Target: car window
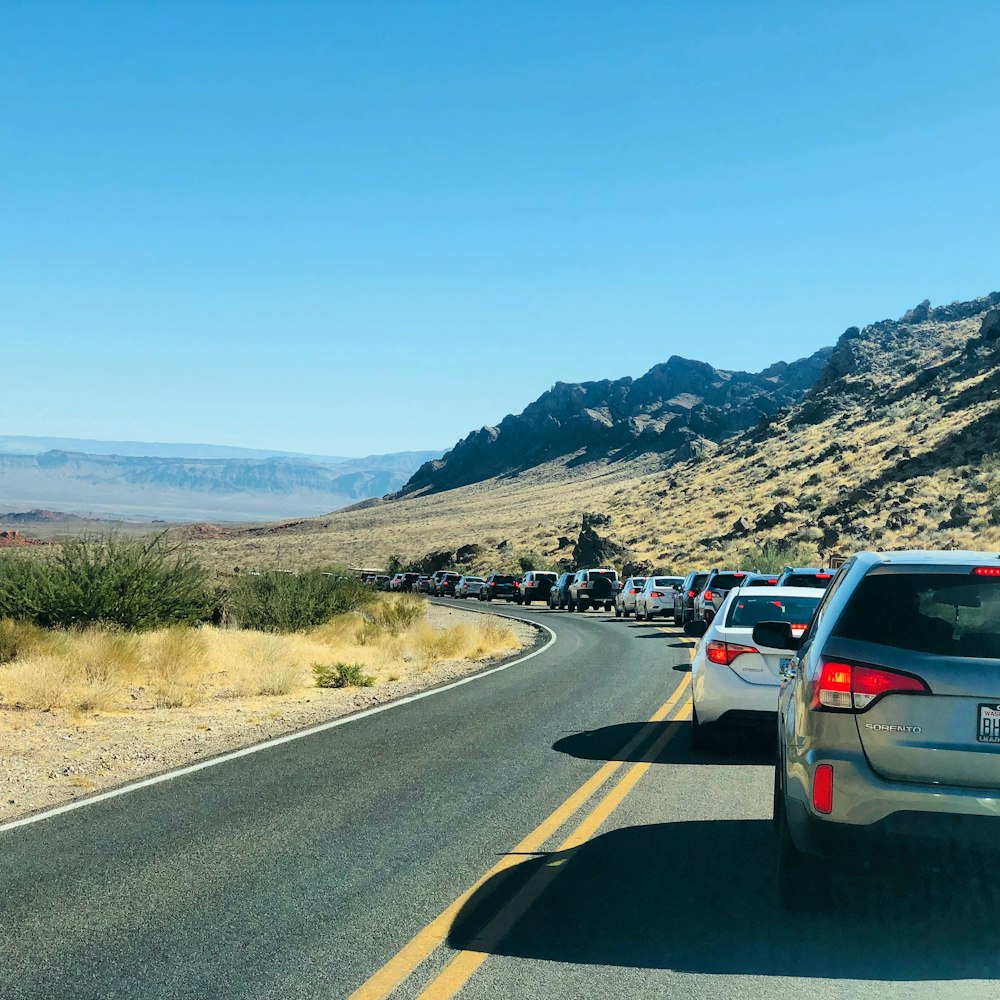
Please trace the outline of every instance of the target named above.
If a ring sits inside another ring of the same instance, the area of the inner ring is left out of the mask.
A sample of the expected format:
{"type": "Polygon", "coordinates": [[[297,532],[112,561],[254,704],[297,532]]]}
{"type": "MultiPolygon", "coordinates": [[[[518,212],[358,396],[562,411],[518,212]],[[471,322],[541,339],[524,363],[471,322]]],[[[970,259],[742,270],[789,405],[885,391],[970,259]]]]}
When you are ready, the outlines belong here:
{"type": "Polygon", "coordinates": [[[785,621],[805,628],[811,620],[821,597],[777,597],[766,595],[746,594],[732,601],[726,622],[726,626],[739,627],[752,627],[762,622],[773,621],[785,621]]]}
{"type": "Polygon", "coordinates": [[[740,585],[745,578],[745,574],[721,573],[713,577],[710,585],[712,589],[728,590],[740,585]]]}
{"type": "Polygon", "coordinates": [[[689,589],[694,590],[699,592],[704,589],[705,582],[707,581],[709,574],[698,574],[694,577],[689,589]]]}
{"type": "Polygon", "coordinates": [[[947,656],[1000,659],[1000,578],[937,573],[904,573],[879,572],[868,574],[853,593],[833,631],[835,636],[925,653],[947,656]]]}
{"type": "Polygon", "coordinates": [[[783,581],[783,585],[787,586],[808,587],[813,587],[821,589],[826,589],[829,585],[834,575],[825,573],[820,574],[812,573],[792,573],[786,575],[783,581]]]}

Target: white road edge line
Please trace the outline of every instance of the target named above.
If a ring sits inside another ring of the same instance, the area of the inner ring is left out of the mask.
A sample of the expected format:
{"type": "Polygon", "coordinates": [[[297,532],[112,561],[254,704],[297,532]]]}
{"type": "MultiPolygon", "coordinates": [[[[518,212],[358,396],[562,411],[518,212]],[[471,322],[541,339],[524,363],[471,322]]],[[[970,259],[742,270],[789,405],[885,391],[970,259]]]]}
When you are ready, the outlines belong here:
{"type": "Polygon", "coordinates": [[[33,824],[104,801],[260,752],[271,748],[313,735],[447,691],[519,665],[550,649],[557,641],[556,633],[545,624],[494,612],[483,612],[537,626],[550,634],[550,638],[544,646],[520,658],[425,691],[419,692],[300,731],[271,739],[264,742],[129,784],[111,790],[0,825],[0,833],[33,824]]]}

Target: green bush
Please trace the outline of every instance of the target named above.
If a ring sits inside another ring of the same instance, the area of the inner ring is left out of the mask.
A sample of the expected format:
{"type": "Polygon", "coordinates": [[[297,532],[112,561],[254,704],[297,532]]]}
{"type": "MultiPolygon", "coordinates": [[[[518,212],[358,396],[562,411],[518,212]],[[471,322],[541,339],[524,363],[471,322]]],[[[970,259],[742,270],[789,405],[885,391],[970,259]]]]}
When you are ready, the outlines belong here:
{"type": "Polygon", "coordinates": [[[812,545],[804,543],[766,542],[762,544],[752,543],[735,546],[729,561],[743,568],[765,573],[778,573],[786,566],[802,566],[819,565],[818,550],[812,545]]]}
{"type": "Polygon", "coordinates": [[[315,663],[312,667],[317,686],[323,688],[341,688],[353,686],[365,687],[372,686],[375,682],[375,678],[364,673],[362,665],[355,663],[345,663],[323,664],[315,663]]]}
{"type": "Polygon", "coordinates": [[[66,628],[100,624],[138,631],[200,621],[209,613],[206,571],[163,533],[148,539],[129,539],[114,535],[104,538],[83,537],[66,542],[47,561],[15,553],[4,554],[0,561],[0,616],[49,628],[66,628]]]}
{"type": "Polygon", "coordinates": [[[298,631],[325,623],[337,615],[359,610],[372,602],[375,595],[355,579],[329,576],[317,570],[297,575],[273,572],[241,576],[234,581],[223,598],[224,618],[229,622],[244,628],[280,633],[298,631]]]}

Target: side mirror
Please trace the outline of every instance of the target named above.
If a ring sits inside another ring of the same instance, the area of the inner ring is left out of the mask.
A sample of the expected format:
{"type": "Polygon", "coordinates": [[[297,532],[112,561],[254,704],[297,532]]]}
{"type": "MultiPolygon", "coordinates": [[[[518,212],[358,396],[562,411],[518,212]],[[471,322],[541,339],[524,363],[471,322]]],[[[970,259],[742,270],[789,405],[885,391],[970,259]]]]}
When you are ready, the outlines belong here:
{"type": "Polygon", "coordinates": [[[763,622],[758,624],[753,628],[752,638],[756,645],[774,649],[797,651],[802,647],[802,637],[793,637],[791,623],[787,622],[763,622]]]}

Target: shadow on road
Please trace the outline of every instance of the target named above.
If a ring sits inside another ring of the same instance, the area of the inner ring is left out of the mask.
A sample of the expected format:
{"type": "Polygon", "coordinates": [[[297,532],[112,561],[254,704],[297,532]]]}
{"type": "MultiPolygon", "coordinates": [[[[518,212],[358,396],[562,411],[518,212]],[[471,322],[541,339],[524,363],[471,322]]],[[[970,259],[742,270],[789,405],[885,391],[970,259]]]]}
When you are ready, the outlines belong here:
{"type": "Polygon", "coordinates": [[[450,929],[450,946],[554,962],[671,969],[696,973],[896,981],[1000,978],[1000,951],[996,947],[996,927],[1000,912],[1000,892],[995,881],[971,873],[855,872],[838,884],[833,908],[826,914],[788,914],[777,907],[773,886],[773,834],[768,820],[726,820],[647,825],[608,832],[571,851],[538,857],[492,878],[465,906],[450,929]],[[507,935],[499,939],[489,926],[491,919],[533,879],[556,876],[507,935]]]}
{"type": "Polygon", "coordinates": [[[753,765],[774,766],[774,733],[750,730],[737,736],[734,748],[696,754],[691,748],[690,723],[685,721],[616,724],[563,737],[552,745],[552,750],[582,759],[603,761],[614,760],[668,764],[728,765],[733,766],[753,765]],[[626,755],[621,751],[637,736],[641,738],[635,750],[626,755]],[[656,754],[651,753],[652,745],[667,733],[666,742],[656,754]]]}

